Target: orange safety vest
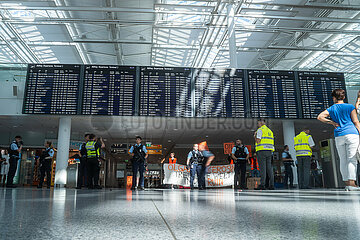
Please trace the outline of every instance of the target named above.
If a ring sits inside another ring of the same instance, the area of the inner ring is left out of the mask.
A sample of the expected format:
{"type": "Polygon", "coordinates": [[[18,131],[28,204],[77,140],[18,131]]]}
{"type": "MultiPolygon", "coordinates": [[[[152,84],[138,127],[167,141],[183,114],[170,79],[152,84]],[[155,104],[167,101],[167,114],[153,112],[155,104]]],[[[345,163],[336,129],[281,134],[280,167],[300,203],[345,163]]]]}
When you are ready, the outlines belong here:
{"type": "Polygon", "coordinates": [[[254,161],[256,164],[256,169],[260,171],[259,166],[257,159],[253,157],[251,160],[251,170],[254,170],[254,161]]]}
{"type": "Polygon", "coordinates": [[[175,159],[173,161],[172,158],[169,158],[169,164],[176,164],[177,160],[177,158],[173,158],[175,159]]]}

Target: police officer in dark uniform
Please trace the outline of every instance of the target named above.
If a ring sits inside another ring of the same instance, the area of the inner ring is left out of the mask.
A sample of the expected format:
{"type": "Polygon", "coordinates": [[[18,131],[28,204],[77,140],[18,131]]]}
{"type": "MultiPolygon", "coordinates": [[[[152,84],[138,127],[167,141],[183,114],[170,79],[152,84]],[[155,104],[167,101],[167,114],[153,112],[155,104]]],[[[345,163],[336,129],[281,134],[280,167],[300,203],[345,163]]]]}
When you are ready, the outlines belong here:
{"type": "Polygon", "coordinates": [[[201,179],[202,163],[203,165],[204,158],[202,154],[199,150],[199,146],[198,144],[194,144],[193,146],[193,150],[189,152],[187,159],[187,168],[190,169],[190,186],[192,191],[194,188],[194,184],[195,174],[197,175],[198,181],[198,185],[199,189],[201,188],[200,185],[204,185],[200,183],[201,179]]]}
{"type": "Polygon", "coordinates": [[[23,144],[21,136],[16,136],[14,141],[10,144],[9,151],[9,157],[10,155],[9,164],[9,169],[7,183],[6,187],[10,188],[14,188],[16,187],[13,183],[13,179],[16,173],[18,162],[21,156],[21,152],[23,147],[23,144]]]}
{"type": "Polygon", "coordinates": [[[199,190],[203,190],[206,188],[205,177],[207,168],[213,160],[214,159],[214,155],[206,149],[206,142],[203,142],[199,144],[194,144],[193,149],[193,150],[189,152],[187,159],[187,166],[189,170],[190,168],[190,186],[192,190],[194,189],[194,185],[195,173],[196,173],[198,180],[198,186],[199,190]]]}
{"type": "Polygon", "coordinates": [[[132,188],[130,189],[134,190],[136,189],[137,181],[137,172],[139,172],[140,176],[138,189],[143,190],[144,190],[144,174],[146,162],[146,160],[148,156],[147,150],[145,146],[141,144],[142,140],[141,136],[137,136],[136,139],[136,144],[131,147],[129,151],[131,156],[132,156],[132,172],[133,170],[132,188]]]}
{"type": "Polygon", "coordinates": [[[237,189],[240,187],[242,189],[247,189],[246,184],[246,163],[249,162],[249,152],[247,148],[242,144],[242,140],[238,139],[236,141],[236,145],[233,147],[232,152],[232,158],[234,159],[235,167],[234,172],[235,170],[234,183],[234,188],[237,189]],[[240,185],[238,184],[239,176],[241,177],[240,180],[240,185]]]}
{"type": "Polygon", "coordinates": [[[89,135],[91,134],[85,134],[85,142],[81,145],[79,150],[80,152],[80,162],[78,172],[78,176],[77,189],[81,189],[82,186],[87,186],[87,159],[86,155],[87,151],[86,148],[86,144],[89,140],[89,135]]]}
{"type": "Polygon", "coordinates": [[[105,145],[101,138],[101,144],[97,142],[94,134],[89,134],[89,140],[86,144],[85,146],[86,150],[87,168],[88,179],[87,183],[89,189],[102,189],[99,185],[99,179],[95,176],[97,176],[97,172],[99,161],[100,154],[100,150],[101,148],[105,148],[105,145]]]}
{"type": "Polygon", "coordinates": [[[52,143],[49,141],[48,140],[45,144],[45,151],[43,151],[41,155],[39,160],[40,168],[40,176],[38,188],[42,188],[44,180],[45,175],[46,173],[47,183],[47,188],[49,189],[51,185],[51,171],[52,159],[54,155],[54,151],[52,148],[52,143]]]}

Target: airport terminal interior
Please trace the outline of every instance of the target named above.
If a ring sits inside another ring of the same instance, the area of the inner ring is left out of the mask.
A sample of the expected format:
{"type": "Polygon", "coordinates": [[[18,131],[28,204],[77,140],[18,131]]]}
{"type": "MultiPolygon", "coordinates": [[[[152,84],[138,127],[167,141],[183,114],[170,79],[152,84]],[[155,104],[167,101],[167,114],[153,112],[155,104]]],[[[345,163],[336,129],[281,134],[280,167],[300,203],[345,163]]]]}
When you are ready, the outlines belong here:
{"type": "Polygon", "coordinates": [[[2,0],[0,7],[0,239],[310,239],[360,239],[360,151],[359,140],[360,122],[360,0],[354,0],[106,0],[2,0]]]}

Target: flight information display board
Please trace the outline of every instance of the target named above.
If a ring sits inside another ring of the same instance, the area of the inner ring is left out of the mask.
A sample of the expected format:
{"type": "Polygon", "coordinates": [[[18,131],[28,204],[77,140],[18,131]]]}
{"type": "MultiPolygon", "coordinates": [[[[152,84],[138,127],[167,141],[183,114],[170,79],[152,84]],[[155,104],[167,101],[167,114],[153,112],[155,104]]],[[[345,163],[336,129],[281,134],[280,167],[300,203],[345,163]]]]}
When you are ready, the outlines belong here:
{"type": "Polygon", "coordinates": [[[240,69],[196,69],[194,73],[195,89],[195,113],[197,117],[246,117],[246,103],[245,90],[244,71],[240,69]]]}
{"type": "Polygon", "coordinates": [[[23,111],[24,114],[57,114],[72,115],[77,114],[78,110],[79,87],[80,81],[81,65],[44,64],[29,64],[27,74],[26,87],[23,111]]]}
{"type": "Polygon", "coordinates": [[[261,70],[248,70],[248,79],[249,83],[251,116],[254,118],[260,117],[271,118],[300,118],[300,112],[298,106],[298,101],[296,88],[295,73],[291,71],[261,70]]]}
{"type": "Polygon", "coordinates": [[[316,72],[298,72],[298,77],[300,84],[300,92],[303,115],[303,118],[308,118],[313,119],[317,118],[318,114],[334,104],[331,95],[332,90],[342,88],[340,89],[345,89],[344,73],[316,72]]]}
{"type": "Polygon", "coordinates": [[[141,67],[140,72],[140,116],[155,116],[178,117],[192,117],[191,98],[191,74],[192,72],[190,68],[159,67],[141,67]]]}
{"type": "Polygon", "coordinates": [[[85,66],[84,75],[83,103],[82,106],[82,114],[87,115],[103,115],[126,116],[132,116],[135,112],[135,100],[136,78],[136,67],[120,66],[88,65],[90,66],[85,66]]]}

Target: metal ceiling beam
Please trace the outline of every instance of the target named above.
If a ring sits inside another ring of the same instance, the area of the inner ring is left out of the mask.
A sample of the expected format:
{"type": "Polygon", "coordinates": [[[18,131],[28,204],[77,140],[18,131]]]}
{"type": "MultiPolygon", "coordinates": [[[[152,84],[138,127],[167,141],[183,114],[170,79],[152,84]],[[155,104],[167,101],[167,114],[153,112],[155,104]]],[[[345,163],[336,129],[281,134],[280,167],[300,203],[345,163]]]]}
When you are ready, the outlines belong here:
{"type": "MultiPolygon", "coordinates": [[[[36,18],[31,20],[20,18],[12,18],[10,19],[3,19],[2,22],[7,22],[21,24],[57,23],[85,23],[116,24],[146,24],[151,25],[156,23],[152,20],[122,20],[118,19],[114,20],[104,19],[82,19],[84,18],[76,19],[52,18],[36,18]]],[[[284,20],[301,21],[330,22],[343,23],[360,23],[360,19],[339,18],[321,17],[314,17],[292,16],[266,15],[260,14],[238,14],[235,17],[247,18],[274,19],[284,20]]],[[[179,22],[171,21],[162,21],[155,24],[164,24],[169,23],[173,24],[176,23],[180,25],[188,23],[194,24],[203,25],[205,24],[202,22],[185,22],[177,21],[179,22]]],[[[219,16],[215,14],[214,16],[219,16]]],[[[227,15],[220,15],[225,16],[227,15]]],[[[211,24],[208,25],[211,26],[211,24]]],[[[226,24],[223,25],[226,26],[226,24]]]]}
{"type": "Polygon", "coordinates": [[[360,19],[341,18],[321,17],[314,17],[294,16],[286,16],[272,15],[252,14],[239,14],[235,15],[238,17],[249,18],[254,18],[273,19],[285,20],[300,21],[308,21],[323,22],[327,22],[346,23],[360,23],[360,19]]]}
{"type": "Polygon", "coordinates": [[[318,3],[310,3],[303,5],[294,4],[274,3],[264,3],[263,1],[259,2],[254,1],[250,2],[248,1],[244,3],[246,4],[255,5],[260,5],[266,7],[268,6],[272,7],[276,6],[277,7],[298,8],[308,9],[335,10],[349,11],[350,10],[359,11],[360,9],[360,5],[354,5],[338,4],[318,3]]]}

